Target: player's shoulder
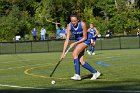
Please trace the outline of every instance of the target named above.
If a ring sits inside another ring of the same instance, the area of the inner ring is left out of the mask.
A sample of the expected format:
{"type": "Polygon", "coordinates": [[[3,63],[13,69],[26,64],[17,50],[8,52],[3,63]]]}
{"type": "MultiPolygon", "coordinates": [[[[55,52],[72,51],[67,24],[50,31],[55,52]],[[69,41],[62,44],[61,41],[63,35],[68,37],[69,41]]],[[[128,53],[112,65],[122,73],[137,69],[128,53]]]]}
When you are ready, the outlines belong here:
{"type": "Polygon", "coordinates": [[[67,30],[71,29],[71,22],[67,24],[67,30]]]}
{"type": "Polygon", "coordinates": [[[86,23],[83,21],[81,21],[82,26],[86,26],[86,23]]]}
{"type": "Polygon", "coordinates": [[[96,29],[95,25],[93,28],[94,29],[96,29]]]}
{"type": "Polygon", "coordinates": [[[83,21],[79,21],[83,24],[85,24],[85,22],[83,21]]]}

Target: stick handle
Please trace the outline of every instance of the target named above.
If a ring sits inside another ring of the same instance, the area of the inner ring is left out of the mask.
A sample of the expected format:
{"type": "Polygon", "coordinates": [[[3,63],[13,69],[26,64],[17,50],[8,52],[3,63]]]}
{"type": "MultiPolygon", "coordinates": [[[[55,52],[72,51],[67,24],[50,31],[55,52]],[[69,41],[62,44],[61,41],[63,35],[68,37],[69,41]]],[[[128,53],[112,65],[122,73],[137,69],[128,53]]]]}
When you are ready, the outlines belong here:
{"type": "Polygon", "coordinates": [[[51,78],[54,73],[56,69],[62,60],[62,58],[57,64],[54,69],[50,75],[51,78]]]}
{"type": "Polygon", "coordinates": [[[65,55],[68,53],[71,48],[70,46],[65,53],[65,55]]]}
{"type": "MultiPolygon", "coordinates": [[[[57,64],[54,69],[50,75],[50,77],[52,77],[56,69],[63,59],[62,57],[57,64]]],[[[71,48],[69,47],[65,53],[65,56],[71,48]]]]}

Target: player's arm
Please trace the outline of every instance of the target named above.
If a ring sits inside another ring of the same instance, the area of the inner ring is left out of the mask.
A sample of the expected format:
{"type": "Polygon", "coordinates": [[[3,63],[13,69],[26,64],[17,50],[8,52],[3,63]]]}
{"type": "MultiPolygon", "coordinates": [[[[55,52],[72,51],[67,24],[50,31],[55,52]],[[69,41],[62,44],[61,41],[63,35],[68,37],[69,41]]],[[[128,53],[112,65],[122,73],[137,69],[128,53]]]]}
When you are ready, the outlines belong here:
{"type": "Polygon", "coordinates": [[[80,43],[86,40],[87,38],[87,32],[86,25],[83,21],[82,23],[83,34],[83,38],[82,38],[80,42],[79,40],[80,43]]]}
{"type": "Polygon", "coordinates": [[[96,28],[95,26],[94,28],[96,33],[95,33],[94,37],[96,37],[99,33],[99,32],[96,28]]]}
{"type": "Polygon", "coordinates": [[[56,24],[61,24],[56,22],[51,21],[46,18],[46,21],[56,24]]]}
{"type": "Polygon", "coordinates": [[[76,43],[78,44],[84,42],[87,38],[87,32],[86,25],[83,21],[82,24],[83,34],[83,38],[77,42],[76,43]]]}
{"type": "Polygon", "coordinates": [[[89,32],[90,32],[90,28],[86,31],[89,32]]]}
{"type": "Polygon", "coordinates": [[[70,26],[70,24],[67,25],[66,37],[63,48],[63,53],[62,51],[61,59],[65,57],[65,53],[69,42],[70,34],[70,29],[71,31],[70,26]]]}

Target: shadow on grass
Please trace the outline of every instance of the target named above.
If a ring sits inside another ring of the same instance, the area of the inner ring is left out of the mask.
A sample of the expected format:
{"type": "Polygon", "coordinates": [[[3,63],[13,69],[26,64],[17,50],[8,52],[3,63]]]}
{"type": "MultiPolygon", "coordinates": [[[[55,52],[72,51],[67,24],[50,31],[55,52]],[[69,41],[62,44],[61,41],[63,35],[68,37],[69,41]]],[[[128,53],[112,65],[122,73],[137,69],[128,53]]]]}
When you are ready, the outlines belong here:
{"type": "Polygon", "coordinates": [[[72,86],[75,86],[73,85],[69,86],[65,85],[67,86],[60,88],[48,88],[44,89],[46,88],[42,89],[19,89],[15,88],[8,90],[10,89],[0,90],[0,93],[140,93],[140,80],[136,81],[129,81],[125,80],[127,81],[96,81],[92,82],[94,81],[89,81],[85,83],[81,82],[78,83],[79,87],[82,86],[86,86],[86,84],[91,85],[91,87],[89,88],[72,88],[72,86]],[[92,86],[93,84],[97,84],[100,86],[96,87],[93,86],[93,89],[92,86]],[[101,86],[104,84],[106,86],[101,86]]]}
{"type": "MultiPolygon", "coordinates": [[[[81,76],[82,80],[86,79],[90,79],[93,75],[94,74],[89,74],[87,75],[81,76]]],[[[99,75],[102,76],[104,74],[99,75]]],[[[99,77],[98,79],[100,79],[99,77]]]]}

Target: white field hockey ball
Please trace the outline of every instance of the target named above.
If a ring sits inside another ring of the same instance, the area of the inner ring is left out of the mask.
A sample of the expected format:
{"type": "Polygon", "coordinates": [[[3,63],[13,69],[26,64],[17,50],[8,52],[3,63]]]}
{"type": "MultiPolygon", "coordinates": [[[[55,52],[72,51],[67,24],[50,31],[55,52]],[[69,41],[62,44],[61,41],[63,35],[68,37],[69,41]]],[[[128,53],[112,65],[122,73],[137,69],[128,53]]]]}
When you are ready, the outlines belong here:
{"type": "Polygon", "coordinates": [[[55,81],[53,80],[52,79],[51,84],[55,84],[55,81]]]}

